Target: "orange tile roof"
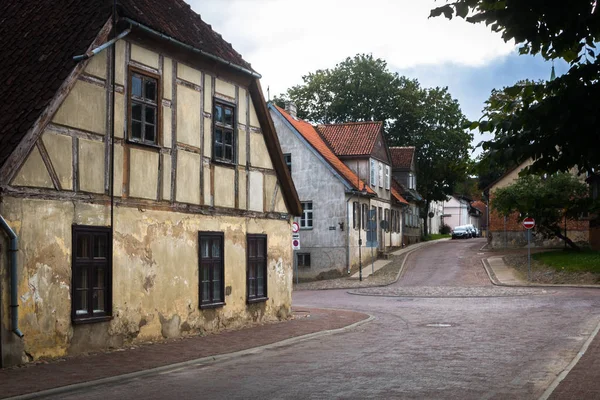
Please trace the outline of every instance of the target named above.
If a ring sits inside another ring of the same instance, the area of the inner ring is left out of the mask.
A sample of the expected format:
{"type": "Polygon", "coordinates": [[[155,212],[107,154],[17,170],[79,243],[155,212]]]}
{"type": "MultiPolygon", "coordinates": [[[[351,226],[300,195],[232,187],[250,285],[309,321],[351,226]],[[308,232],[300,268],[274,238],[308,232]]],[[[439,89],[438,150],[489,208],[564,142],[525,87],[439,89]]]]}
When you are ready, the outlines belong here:
{"type": "Polygon", "coordinates": [[[399,183],[394,179],[392,179],[391,182],[391,192],[393,197],[399,202],[407,205],[409,204],[400,193],[402,189],[399,183]]]}
{"type": "Polygon", "coordinates": [[[390,147],[390,151],[392,160],[392,164],[393,168],[401,168],[410,169],[412,161],[414,156],[415,150],[414,145],[409,147],[390,147]]]}
{"type": "Polygon", "coordinates": [[[284,118],[311,144],[313,148],[319,152],[323,157],[354,189],[361,190],[366,187],[368,194],[376,194],[373,190],[361,180],[358,179],[357,175],[344,164],[333,152],[328,146],[312,125],[305,121],[291,117],[285,110],[275,105],[275,107],[284,118]]]}
{"type": "Polygon", "coordinates": [[[369,155],[373,152],[375,142],[382,127],[382,122],[369,122],[358,122],[338,124],[318,125],[317,129],[332,149],[337,156],[346,156],[369,155]]]}

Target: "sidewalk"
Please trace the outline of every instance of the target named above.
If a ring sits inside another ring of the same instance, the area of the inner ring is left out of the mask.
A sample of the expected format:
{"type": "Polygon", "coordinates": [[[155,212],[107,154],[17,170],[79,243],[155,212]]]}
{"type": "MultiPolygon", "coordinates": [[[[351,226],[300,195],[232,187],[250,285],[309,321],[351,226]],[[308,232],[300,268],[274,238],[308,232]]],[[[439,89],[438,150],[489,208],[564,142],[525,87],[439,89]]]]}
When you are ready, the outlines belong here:
{"type": "MultiPolygon", "coordinates": [[[[591,335],[570,365],[560,374],[540,399],[564,400],[600,399],[600,334],[599,336],[600,322],[596,329],[591,335]]],[[[522,287],[566,287],[589,288],[600,288],[600,285],[539,285],[520,280],[514,272],[513,268],[506,266],[501,256],[487,258],[483,263],[492,283],[496,285],[522,287]]]]}
{"type": "Polygon", "coordinates": [[[336,310],[312,309],[294,310],[295,320],[266,324],[254,327],[204,336],[199,336],[161,343],[146,345],[132,349],[68,358],[64,360],[0,370],[0,398],[22,395],[50,389],[110,378],[119,379],[120,375],[141,373],[156,368],[169,366],[174,368],[173,364],[210,362],[222,355],[268,346],[284,345],[307,336],[325,334],[367,321],[370,317],[364,313],[336,310]]]}

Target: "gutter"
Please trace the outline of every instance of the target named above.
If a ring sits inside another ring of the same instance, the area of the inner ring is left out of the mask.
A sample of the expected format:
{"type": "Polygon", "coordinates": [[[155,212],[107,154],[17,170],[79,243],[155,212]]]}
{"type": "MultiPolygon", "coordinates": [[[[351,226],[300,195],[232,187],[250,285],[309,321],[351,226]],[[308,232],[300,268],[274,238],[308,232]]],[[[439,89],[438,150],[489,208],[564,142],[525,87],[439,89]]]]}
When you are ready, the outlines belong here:
{"type": "Polygon", "coordinates": [[[10,255],[10,270],[11,292],[11,305],[10,303],[11,313],[12,330],[20,339],[25,335],[18,329],[18,306],[17,283],[17,262],[18,238],[15,232],[10,227],[3,217],[0,214],[0,226],[5,232],[10,239],[9,251],[10,255]]]}
{"type": "Polygon", "coordinates": [[[229,61],[187,44],[155,30],[151,28],[133,20],[129,18],[123,18],[123,20],[141,29],[146,32],[159,37],[177,45],[191,51],[219,62],[239,71],[258,79],[262,78],[261,75],[247,68],[242,67],[229,61]]]}
{"type": "Polygon", "coordinates": [[[131,29],[127,29],[111,40],[92,50],[84,54],[80,55],[73,56],[73,61],[80,61],[88,59],[99,53],[110,46],[126,36],[131,32],[131,29]]]}

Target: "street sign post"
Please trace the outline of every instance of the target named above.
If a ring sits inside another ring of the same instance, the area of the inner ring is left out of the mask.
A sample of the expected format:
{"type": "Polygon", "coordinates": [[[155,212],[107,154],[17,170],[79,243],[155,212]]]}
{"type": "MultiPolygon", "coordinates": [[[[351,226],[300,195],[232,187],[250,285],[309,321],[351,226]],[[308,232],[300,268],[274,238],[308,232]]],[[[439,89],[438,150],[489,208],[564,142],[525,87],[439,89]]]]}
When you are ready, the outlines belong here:
{"type": "Polygon", "coordinates": [[[528,258],[528,279],[530,282],[532,278],[531,269],[531,265],[530,246],[531,228],[532,230],[535,226],[535,222],[534,218],[528,217],[523,220],[523,226],[527,231],[527,236],[528,258]]]}

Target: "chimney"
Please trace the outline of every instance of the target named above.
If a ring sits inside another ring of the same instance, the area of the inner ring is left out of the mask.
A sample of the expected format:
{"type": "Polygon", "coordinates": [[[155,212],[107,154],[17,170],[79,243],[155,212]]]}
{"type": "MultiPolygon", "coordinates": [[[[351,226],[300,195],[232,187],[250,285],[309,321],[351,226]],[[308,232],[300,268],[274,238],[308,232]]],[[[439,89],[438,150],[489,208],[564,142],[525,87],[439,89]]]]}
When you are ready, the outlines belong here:
{"type": "Polygon", "coordinates": [[[287,101],[285,104],[285,110],[295,119],[297,119],[297,108],[295,103],[291,101],[287,101]]]}

